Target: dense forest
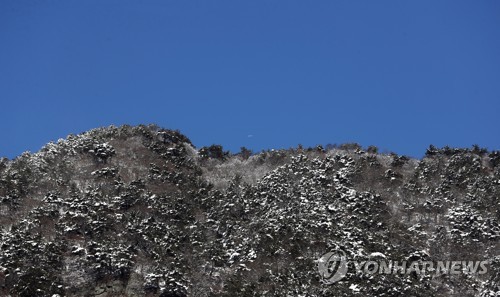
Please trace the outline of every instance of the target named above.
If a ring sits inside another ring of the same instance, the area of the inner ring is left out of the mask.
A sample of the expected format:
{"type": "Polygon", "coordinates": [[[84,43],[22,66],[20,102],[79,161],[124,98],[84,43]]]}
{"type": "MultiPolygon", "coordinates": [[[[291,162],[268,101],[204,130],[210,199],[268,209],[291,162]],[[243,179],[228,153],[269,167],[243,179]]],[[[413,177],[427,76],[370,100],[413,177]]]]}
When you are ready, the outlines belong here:
{"type": "Polygon", "coordinates": [[[391,153],[379,153],[376,147],[364,148],[356,144],[334,145],[253,152],[245,148],[236,154],[225,151],[221,145],[197,148],[180,132],[149,125],[99,128],[48,144],[37,153],[25,153],[12,160],[0,159],[0,296],[11,296],[270,296],[500,296],[500,152],[486,150],[476,145],[470,148],[437,148],[431,145],[421,160],[391,153]],[[428,275],[410,274],[367,274],[350,267],[345,278],[333,284],[325,284],[317,270],[317,259],[333,249],[342,249],[349,259],[368,260],[374,253],[395,260],[415,262],[423,261],[464,260],[488,261],[487,274],[428,275]]]}

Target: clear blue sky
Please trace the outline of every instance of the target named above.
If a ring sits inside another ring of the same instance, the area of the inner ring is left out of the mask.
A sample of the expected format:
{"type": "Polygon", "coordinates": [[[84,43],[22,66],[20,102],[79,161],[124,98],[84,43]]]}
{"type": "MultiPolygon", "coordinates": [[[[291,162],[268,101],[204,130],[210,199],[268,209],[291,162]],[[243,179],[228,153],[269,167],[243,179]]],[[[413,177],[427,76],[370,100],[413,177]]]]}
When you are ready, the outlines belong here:
{"type": "Polygon", "coordinates": [[[333,143],[357,142],[365,146],[372,144],[397,153],[421,157],[429,144],[471,147],[475,143],[490,149],[500,149],[500,1],[157,1],[77,1],[1,0],[0,6],[0,155],[12,158],[26,151],[36,152],[47,142],[96,127],[111,125],[153,123],[183,132],[198,146],[216,143],[236,152],[242,145],[255,150],[333,143]]]}

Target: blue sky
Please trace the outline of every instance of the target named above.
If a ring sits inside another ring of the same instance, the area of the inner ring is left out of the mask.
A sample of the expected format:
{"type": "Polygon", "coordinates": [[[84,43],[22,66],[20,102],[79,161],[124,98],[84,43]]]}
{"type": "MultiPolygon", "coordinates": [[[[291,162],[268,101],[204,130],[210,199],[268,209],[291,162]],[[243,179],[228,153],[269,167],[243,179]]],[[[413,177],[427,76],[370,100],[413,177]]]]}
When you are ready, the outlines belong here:
{"type": "Polygon", "coordinates": [[[254,150],[295,147],[298,143],[308,146],[330,143],[358,142],[364,146],[376,145],[385,150],[418,157],[422,156],[429,144],[468,147],[475,144],[492,149],[500,149],[500,1],[142,1],[74,1],[2,0],[0,7],[0,155],[12,158],[26,151],[37,151],[47,142],[96,127],[111,125],[153,123],[183,132],[198,146],[217,143],[234,152],[245,146],[254,150]]]}

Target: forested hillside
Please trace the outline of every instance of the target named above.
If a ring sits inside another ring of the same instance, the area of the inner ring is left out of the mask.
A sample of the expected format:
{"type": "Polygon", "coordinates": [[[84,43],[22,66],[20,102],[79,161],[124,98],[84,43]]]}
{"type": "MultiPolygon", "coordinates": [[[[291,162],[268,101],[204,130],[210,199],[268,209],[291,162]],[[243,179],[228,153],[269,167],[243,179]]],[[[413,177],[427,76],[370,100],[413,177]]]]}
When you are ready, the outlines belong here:
{"type": "Polygon", "coordinates": [[[363,148],[355,144],[308,148],[302,147],[253,153],[243,148],[239,154],[231,154],[218,145],[197,148],[181,133],[152,126],[113,126],[93,130],[48,144],[37,153],[25,153],[13,160],[1,159],[0,167],[0,296],[9,296],[350,296],[500,296],[500,151],[491,152],[477,146],[467,149],[429,147],[424,157],[420,160],[394,154],[380,154],[375,147],[363,148]],[[357,273],[351,266],[345,278],[334,284],[325,284],[317,270],[317,259],[334,248],[343,250],[350,259],[367,260],[374,254],[401,261],[488,260],[488,273],[480,275],[468,274],[432,276],[412,274],[375,274],[357,273]]]}

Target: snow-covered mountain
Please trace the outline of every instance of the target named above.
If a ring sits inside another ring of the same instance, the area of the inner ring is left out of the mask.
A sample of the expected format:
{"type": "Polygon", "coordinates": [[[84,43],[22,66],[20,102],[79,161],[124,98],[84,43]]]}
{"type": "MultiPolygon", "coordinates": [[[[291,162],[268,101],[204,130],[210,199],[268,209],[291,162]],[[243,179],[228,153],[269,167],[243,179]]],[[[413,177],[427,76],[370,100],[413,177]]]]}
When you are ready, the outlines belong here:
{"type": "Polygon", "coordinates": [[[471,149],[436,148],[431,146],[422,160],[392,154],[378,154],[374,148],[364,150],[355,144],[326,149],[321,147],[272,150],[252,155],[247,149],[235,155],[224,152],[220,145],[195,149],[188,138],[178,132],[151,126],[123,126],[97,129],[46,145],[40,152],[23,154],[14,160],[1,159],[0,167],[0,296],[342,296],[500,296],[500,151],[489,152],[476,146],[471,149]],[[463,261],[487,261],[487,274],[465,273],[432,275],[413,273],[385,274],[356,269],[354,262],[368,261],[374,257],[416,263],[456,260],[463,261]],[[332,250],[341,250],[349,261],[347,274],[339,281],[329,285],[318,270],[318,259],[332,250]]]}

